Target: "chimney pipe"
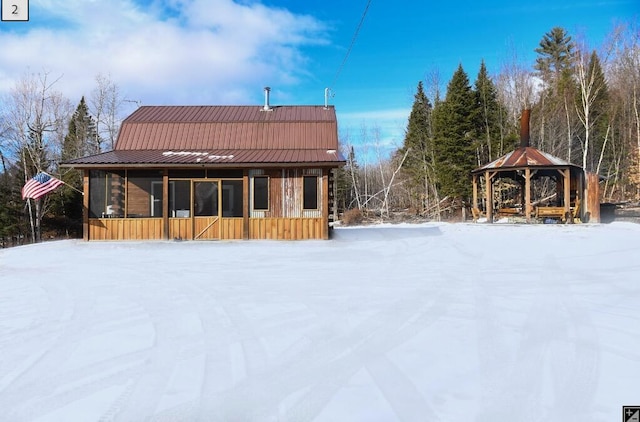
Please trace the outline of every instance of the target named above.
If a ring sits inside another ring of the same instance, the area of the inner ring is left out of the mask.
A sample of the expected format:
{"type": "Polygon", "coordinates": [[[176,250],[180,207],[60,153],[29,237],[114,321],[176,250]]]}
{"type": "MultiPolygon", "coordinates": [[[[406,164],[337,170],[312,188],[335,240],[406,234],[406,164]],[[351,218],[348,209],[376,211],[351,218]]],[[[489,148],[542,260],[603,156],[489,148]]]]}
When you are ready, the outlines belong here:
{"type": "Polygon", "coordinates": [[[271,109],[269,102],[269,99],[270,87],[265,87],[264,89],[265,97],[265,101],[263,109],[265,111],[270,111],[271,109]]]}
{"type": "Polygon", "coordinates": [[[520,138],[520,147],[522,148],[530,146],[530,131],[529,127],[530,123],[530,109],[524,109],[522,113],[521,119],[520,138]]]}

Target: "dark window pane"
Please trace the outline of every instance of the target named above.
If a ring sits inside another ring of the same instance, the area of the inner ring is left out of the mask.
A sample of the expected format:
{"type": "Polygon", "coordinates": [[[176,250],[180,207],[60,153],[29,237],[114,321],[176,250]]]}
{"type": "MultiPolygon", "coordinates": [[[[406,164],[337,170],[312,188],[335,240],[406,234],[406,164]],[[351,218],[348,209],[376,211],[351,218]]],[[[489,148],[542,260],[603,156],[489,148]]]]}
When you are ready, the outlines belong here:
{"type": "Polygon", "coordinates": [[[89,199],[89,214],[90,218],[100,218],[106,211],[106,196],[107,198],[106,190],[106,172],[99,170],[91,170],[89,174],[89,190],[90,194],[89,199]]]}
{"type": "Polygon", "coordinates": [[[269,210],[269,177],[253,177],[253,210],[269,210]]]}
{"type": "Polygon", "coordinates": [[[155,170],[151,171],[137,170],[127,171],[127,217],[131,218],[144,217],[162,217],[162,172],[155,170]]]}
{"type": "Polygon", "coordinates": [[[176,180],[174,181],[170,181],[169,200],[169,208],[171,217],[183,218],[191,216],[190,209],[191,199],[191,181],[187,180],[176,180]]]}
{"type": "Polygon", "coordinates": [[[222,217],[243,217],[243,182],[240,180],[236,181],[232,180],[224,180],[222,183],[222,217]]]}
{"type": "Polygon", "coordinates": [[[207,178],[243,178],[243,170],[231,169],[233,170],[223,169],[208,169],[207,172],[207,178]]]}
{"type": "Polygon", "coordinates": [[[218,182],[194,182],[194,216],[218,216],[218,182]]]}
{"type": "Polygon", "coordinates": [[[317,199],[318,195],[318,178],[315,176],[304,176],[303,209],[318,209],[318,203],[317,199]]]}
{"type": "Polygon", "coordinates": [[[108,218],[123,217],[124,211],[124,197],[125,193],[124,171],[115,171],[111,172],[96,170],[90,171],[89,189],[90,193],[89,202],[89,210],[90,218],[108,218]]]}
{"type": "Polygon", "coordinates": [[[205,169],[182,170],[178,170],[170,169],[168,173],[169,178],[192,178],[196,179],[201,178],[205,178],[206,174],[205,169]]]}

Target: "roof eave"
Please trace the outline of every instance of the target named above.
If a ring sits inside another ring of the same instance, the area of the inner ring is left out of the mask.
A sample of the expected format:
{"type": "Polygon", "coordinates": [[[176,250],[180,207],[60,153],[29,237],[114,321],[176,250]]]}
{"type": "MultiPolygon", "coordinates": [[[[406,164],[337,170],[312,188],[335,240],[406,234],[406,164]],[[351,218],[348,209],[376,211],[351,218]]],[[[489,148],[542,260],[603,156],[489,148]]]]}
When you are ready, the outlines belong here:
{"type": "Polygon", "coordinates": [[[61,163],[60,166],[66,168],[72,168],[80,170],[87,169],[122,169],[129,168],[142,169],[185,168],[223,168],[227,169],[234,168],[250,169],[257,168],[289,168],[312,167],[327,167],[336,168],[344,166],[346,163],[345,159],[337,161],[298,162],[283,163],[281,162],[263,162],[241,163],[214,164],[190,163],[106,163],[84,164],[79,164],[61,163]]]}

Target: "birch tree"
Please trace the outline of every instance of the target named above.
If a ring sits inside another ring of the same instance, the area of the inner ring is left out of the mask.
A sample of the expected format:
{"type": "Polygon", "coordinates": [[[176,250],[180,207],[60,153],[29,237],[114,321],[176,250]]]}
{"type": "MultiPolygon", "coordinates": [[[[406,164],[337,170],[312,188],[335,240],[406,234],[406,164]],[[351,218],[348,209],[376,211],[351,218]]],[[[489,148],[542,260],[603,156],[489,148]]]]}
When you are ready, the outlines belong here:
{"type": "Polygon", "coordinates": [[[89,98],[90,113],[94,116],[96,123],[96,127],[94,148],[97,153],[114,149],[121,121],[121,112],[124,101],[120,92],[118,85],[112,81],[109,75],[98,74],[95,79],[96,85],[89,98]]]}
{"type": "Polygon", "coordinates": [[[575,70],[580,94],[576,106],[577,115],[582,125],[583,135],[581,139],[582,149],[582,167],[586,170],[593,171],[596,167],[594,160],[606,146],[606,139],[596,139],[599,135],[597,125],[601,119],[606,117],[605,110],[608,98],[606,82],[598,56],[595,51],[588,55],[583,49],[576,52],[575,70]]]}
{"type": "MultiPolygon", "coordinates": [[[[61,144],[64,137],[65,125],[69,118],[72,108],[71,103],[54,87],[60,78],[52,80],[48,72],[36,74],[25,74],[10,91],[9,95],[5,102],[5,139],[9,145],[9,149],[12,155],[18,158],[20,168],[25,182],[37,172],[53,172],[55,158],[59,153],[61,144]]],[[[27,199],[26,204],[31,230],[32,241],[37,242],[41,240],[41,220],[47,209],[47,197],[36,200],[27,199]]]]}

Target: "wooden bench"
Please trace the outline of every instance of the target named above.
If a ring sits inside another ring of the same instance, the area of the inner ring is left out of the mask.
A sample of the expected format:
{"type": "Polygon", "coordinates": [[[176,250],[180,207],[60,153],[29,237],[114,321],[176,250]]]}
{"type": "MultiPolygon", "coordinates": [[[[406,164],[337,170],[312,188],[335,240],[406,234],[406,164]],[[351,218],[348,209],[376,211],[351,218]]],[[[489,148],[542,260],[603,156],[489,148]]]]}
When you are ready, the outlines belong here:
{"type": "Polygon", "coordinates": [[[551,218],[560,219],[564,221],[566,218],[566,212],[564,207],[546,206],[540,206],[536,207],[535,218],[551,218]]]}
{"type": "Polygon", "coordinates": [[[512,207],[507,207],[503,208],[499,208],[497,211],[497,216],[507,216],[505,217],[519,215],[521,214],[521,210],[520,208],[512,207]]]}
{"type": "Polygon", "coordinates": [[[581,221],[578,219],[579,215],[580,201],[576,201],[575,205],[574,207],[570,207],[570,211],[567,213],[564,207],[546,206],[540,206],[536,207],[535,216],[537,218],[550,218],[559,219],[563,222],[566,222],[569,217],[570,217],[573,223],[576,220],[581,221]]]}

